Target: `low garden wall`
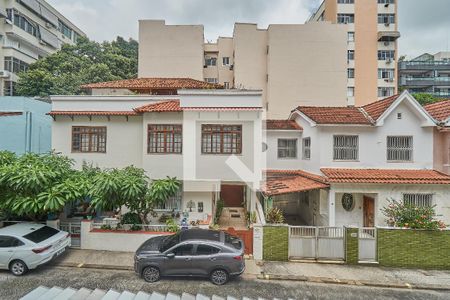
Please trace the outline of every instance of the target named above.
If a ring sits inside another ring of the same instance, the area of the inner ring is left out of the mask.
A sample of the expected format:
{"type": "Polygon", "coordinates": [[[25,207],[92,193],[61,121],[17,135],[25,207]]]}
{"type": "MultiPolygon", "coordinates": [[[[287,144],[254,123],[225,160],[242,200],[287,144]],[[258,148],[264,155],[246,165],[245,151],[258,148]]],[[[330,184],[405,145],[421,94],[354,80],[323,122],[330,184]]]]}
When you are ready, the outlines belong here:
{"type": "Polygon", "coordinates": [[[379,264],[383,266],[396,267],[444,269],[450,269],[450,230],[435,231],[425,230],[395,229],[379,228],[377,230],[378,258],[379,264]]]}

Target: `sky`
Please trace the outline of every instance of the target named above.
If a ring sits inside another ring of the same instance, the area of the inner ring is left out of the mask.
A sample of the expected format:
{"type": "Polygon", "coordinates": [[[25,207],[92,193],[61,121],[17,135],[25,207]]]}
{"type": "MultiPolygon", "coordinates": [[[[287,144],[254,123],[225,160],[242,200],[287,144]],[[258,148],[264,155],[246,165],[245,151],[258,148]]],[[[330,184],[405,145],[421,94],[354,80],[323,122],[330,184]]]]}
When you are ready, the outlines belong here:
{"type": "MultiPolygon", "coordinates": [[[[218,36],[232,36],[234,22],[246,22],[257,23],[260,28],[266,28],[269,24],[304,23],[314,9],[320,4],[321,0],[46,0],[51,4],[87,34],[89,38],[99,41],[112,40],[118,35],[126,38],[131,37],[137,39],[138,35],[138,19],[165,19],[167,24],[203,24],[205,29],[205,38],[210,41],[215,41],[218,36]]],[[[434,53],[441,51],[450,51],[450,0],[397,0],[399,7],[399,29],[402,36],[399,41],[399,55],[405,55],[409,58],[413,58],[425,52],[434,53]]]]}

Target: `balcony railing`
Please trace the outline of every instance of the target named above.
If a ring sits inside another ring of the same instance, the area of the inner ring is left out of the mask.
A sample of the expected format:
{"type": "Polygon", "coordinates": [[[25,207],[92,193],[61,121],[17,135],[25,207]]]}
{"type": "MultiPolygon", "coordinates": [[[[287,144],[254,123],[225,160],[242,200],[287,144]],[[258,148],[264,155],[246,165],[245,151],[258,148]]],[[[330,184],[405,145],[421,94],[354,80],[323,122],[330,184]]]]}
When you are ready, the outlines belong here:
{"type": "Polygon", "coordinates": [[[450,71],[450,61],[404,61],[399,63],[399,69],[402,70],[429,70],[436,69],[440,70],[445,69],[449,69],[450,71]]]}
{"type": "Polygon", "coordinates": [[[445,86],[450,85],[450,77],[401,77],[400,80],[400,85],[405,85],[409,86],[413,85],[422,86],[445,86]]]}

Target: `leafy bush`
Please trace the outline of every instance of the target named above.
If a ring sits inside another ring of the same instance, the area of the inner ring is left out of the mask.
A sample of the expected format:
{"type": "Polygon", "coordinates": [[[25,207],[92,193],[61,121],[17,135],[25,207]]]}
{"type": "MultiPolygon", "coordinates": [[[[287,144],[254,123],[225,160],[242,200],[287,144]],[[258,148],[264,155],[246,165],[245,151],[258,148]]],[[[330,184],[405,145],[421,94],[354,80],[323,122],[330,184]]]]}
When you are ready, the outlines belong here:
{"type": "Polygon", "coordinates": [[[435,230],[446,227],[443,222],[435,219],[435,212],[434,207],[419,207],[411,205],[406,205],[402,203],[392,199],[388,201],[390,202],[387,206],[382,209],[383,214],[387,217],[386,223],[390,226],[395,227],[399,227],[415,229],[422,229],[435,230]]]}
{"type": "Polygon", "coordinates": [[[165,223],[169,220],[172,219],[169,215],[163,214],[159,217],[158,221],[161,223],[165,223]]]}
{"type": "Polygon", "coordinates": [[[123,224],[128,224],[133,225],[142,223],[141,222],[141,221],[138,214],[133,212],[128,212],[123,215],[122,215],[120,223],[123,224]]]}
{"type": "Polygon", "coordinates": [[[100,229],[105,230],[112,230],[112,227],[109,225],[105,224],[101,226],[100,229]]]}
{"type": "Polygon", "coordinates": [[[175,233],[181,230],[180,229],[180,228],[173,218],[169,218],[166,220],[166,224],[168,227],[168,232],[175,232],[175,233]]]}
{"type": "Polygon", "coordinates": [[[266,212],[266,222],[270,224],[280,224],[284,223],[284,216],[281,210],[275,207],[273,207],[266,212]]]}
{"type": "Polygon", "coordinates": [[[221,199],[217,201],[216,206],[216,210],[214,222],[216,224],[218,224],[218,222],[222,213],[224,206],[224,201],[221,199]]]}

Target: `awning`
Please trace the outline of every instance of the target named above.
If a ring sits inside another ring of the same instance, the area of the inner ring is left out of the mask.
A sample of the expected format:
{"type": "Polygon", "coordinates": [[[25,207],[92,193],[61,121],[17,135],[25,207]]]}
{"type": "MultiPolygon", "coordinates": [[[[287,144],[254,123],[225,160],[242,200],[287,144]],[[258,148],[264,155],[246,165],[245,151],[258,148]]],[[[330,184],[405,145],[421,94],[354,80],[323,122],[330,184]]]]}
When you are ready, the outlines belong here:
{"type": "Polygon", "coordinates": [[[291,171],[287,170],[270,170],[266,172],[266,179],[261,187],[261,191],[267,196],[271,196],[280,195],[299,192],[303,192],[320,189],[324,189],[329,187],[324,178],[320,176],[313,174],[300,170],[295,170],[291,171]]]}
{"type": "Polygon", "coordinates": [[[40,39],[44,42],[53,47],[57,49],[60,47],[60,43],[56,35],[55,35],[49,31],[44,27],[41,25],[39,25],[40,39]]]}
{"type": "Polygon", "coordinates": [[[401,37],[400,32],[396,31],[382,31],[378,32],[378,41],[385,42],[392,42],[401,37]]]}

